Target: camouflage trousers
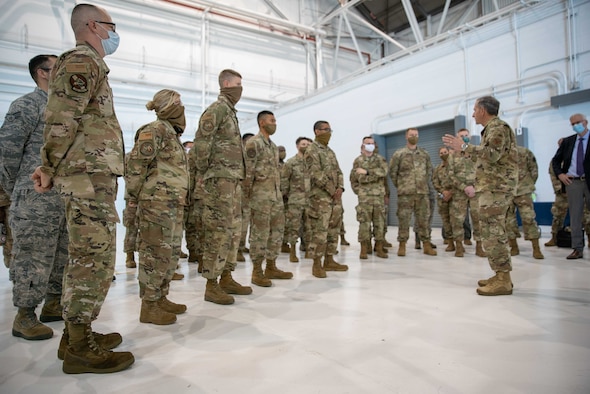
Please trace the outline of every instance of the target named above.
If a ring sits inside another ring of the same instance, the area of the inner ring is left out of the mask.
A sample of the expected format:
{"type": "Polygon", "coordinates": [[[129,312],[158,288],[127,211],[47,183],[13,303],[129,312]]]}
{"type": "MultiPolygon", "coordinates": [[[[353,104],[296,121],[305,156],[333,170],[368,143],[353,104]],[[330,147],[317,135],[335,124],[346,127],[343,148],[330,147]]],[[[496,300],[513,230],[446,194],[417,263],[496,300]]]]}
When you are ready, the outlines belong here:
{"type": "Polygon", "coordinates": [[[419,235],[421,241],[430,241],[430,226],[429,222],[430,212],[430,203],[428,195],[423,195],[415,194],[413,195],[398,195],[397,207],[398,227],[398,242],[406,242],[409,238],[409,231],[412,214],[414,213],[415,219],[414,231],[419,235]]]}
{"type": "Polygon", "coordinates": [[[517,222],[516,213],[517,208],[521,218],[525,240],[539,239],[540,235],[540,231],[537,224],[533,201],[531,194],[526,194],[528,195],[515,196],[513,200],[513,204],[510,205],[507,216],[507,222],[506,226],[507,234],[509,239],[515,239],[520,237],[520,233],[517,222]]]}
{"type": "Polygon", "coordinates": [[[252,261],[258,263],[266,259],[274,260],[278,257],[283,239],[285,222],[284,217],[284,208],[282,200],[274,201],[258,201],[251,200],[250,213],[251,213],[249,242],[250,246],[250,254],[252,261]]]}
{"type": "Polygon", "coordinates": [[[201,200],[191,199],[189,205],[185,209],[184,225],[186,246],[190,254],[202,254],[202,245],[201,247],[202,237],[199,239],[199,232],[202,227],[201,216],[199,210],[195,208],[195,205],[201,204],[201,200]]]}
{"type": "Polygon", "coordinates": [[[368,203],[360,203],[356,207],[356,218],[359,223],[358,240],[359,242],[370,241],[374,237],[376,241],[383,241],[385,234],[385,226],[384,215],[385,207],[382,202],[374,204],[368,203]]]}
{"type": "Polygon", "coordinates": [[[307,210],[307,206],[305,204],[291,203],[287,203],[287,206],[285,222],[285,237],[284,242],[291,244],[295,244],[300,236],[300,233],[303,226],[304,231],[303,239],[304,243],[309,242],[309,237],[305,237],[305,233],[309,231],[309,223],[305,219],[307,210]],[[306,225],[308,228],[304,229],[306,225]]]}
{"type": "Polygon", "coordinates": [[[2,218],[0,222],[4,225],[6,233],[6,240],[4,245],[2,246],[3,250],[3,255],[4,263],[7,268],[10,266],[10,262],[12,253],[12,249],[13,241],[12,234],[10,229],[9,220],[9,205],[0,207],[0,211],[1,211],[0,215],[2,218]]]}
{"type": "Polygon", "coordinates": [[[249,228],[250,224],[251,211],[249,205],[249,201],[243,197],[242,201],[242,219],[239,248],[242,249],[246,246],[246,242],[249,228]],[[244,206],[245,203],[248,206],[244,206]]]}
{"type": "Polygon", "coordinates": [[[116,255],[116,224],[119,220],[114,201],[117,193],[116,176],[95,175],[91,177],[95,190],[94,199],[69,196],[64,197],[67,225],[69,236],[69,260],[64,271],[63,293],[62,297],[63,313],[64,320],[77,324],[87,324],[96,319],[99,314],[111,284],[115,269],[116,255]]]}
{"type": "Polygon", "coordinates": [[[68,235],[66,226],[64,205],[60,196],[54,190],[43,195],[32,190],[24,190],[13,194],[10,212],[10,224],[14,238],[13,249],[13,255],[10,268],[10,275],[13,281],[13,304],[17,307],[37,307],[48,294],[61,299],[64,269],[68,260],[68,235]]]}
{"type": "Polygon", "coordinates": [[[139,232],[138,223],[138,219],[136,214],[131,214],[130,210],[124,208],[123,213],[123,224],[126,228],[124,242],[124,253],[130,253],[138,251],[138,230],[139,232]]]}
{"type": "Polygon", "coordinates": [[[310,199],[310,204],[307,210],[307,218],[310,224],[311,239],[307,249],[314,258],[321,258],[327,255],[333,255],[337,252],[338,240],[341,231],[342,213],[342,204],[334,201],[331,197],[324,198],[315,196],[310,199]]]}
{"type": "Polygon", "coordinates": [[[203,268],[202,276],[208,279],[215,279],[220,276],[223,270],[235,270],[237,252],[239,244],[242,223],[241,196],[241,186],[238,180],[226,178],[210,178],[204,181],[203,216],[204,239],[203,268]]]}
{"type": "Polygon", "coordinates": [[[477,195],[473,198],[469,198],[463,191],[456,190],[451,201],[450,216],[453,238],[456,241],[462,241],[465,237],[465,227],[464,225],[468,212],[470,213],[473,225],[473,236],[476,241],[482,241],[480,218],[481,211],[478,205],[479,199],[477,195]]]}
{"type": "Polygon", "coordinates": [[[512,196],[504,193],[486,192],[485,191],[478,195],[480,225],[482,242],[487,254],[489,265],[494,272],[507,272],[512,270],[511,259],[508,243],[508,239],[506,231],[506,221],[508,210],[512,202],[512,196]]]}
{"type": "Polygon", "coordinates": [[[441,198],[437,199],[438,207],[438,212],[442,220],[442,229],[441,229],[443,240],[453,240],[452,234],[453,236],[450,218],[450,213],[451,201],[445,201],[441,198]]]}
{"type": "MultiPolygon", "coordinates": [[[[568,211],[567,194],[563,193],[556,193],[555,196],[555,200],[551,208],[551,212],[553,216],[551,230],[552,234],[556,235],[558,231],[564,227],[565,219],[568,211]]],[[[584,206],[584,232],[590,236],[590,211],[584,206]]]]}
{"type": "Polygon", "coordinates": [[[156,301],[169,294],[169,284],[179,261],[183,229],[184,207],[173,201],[168,202],[154,201],[140,201],[138,206],[139,228],[139,258],[138,279],[140,290],[140,297],[148,301],[156,301]]]}

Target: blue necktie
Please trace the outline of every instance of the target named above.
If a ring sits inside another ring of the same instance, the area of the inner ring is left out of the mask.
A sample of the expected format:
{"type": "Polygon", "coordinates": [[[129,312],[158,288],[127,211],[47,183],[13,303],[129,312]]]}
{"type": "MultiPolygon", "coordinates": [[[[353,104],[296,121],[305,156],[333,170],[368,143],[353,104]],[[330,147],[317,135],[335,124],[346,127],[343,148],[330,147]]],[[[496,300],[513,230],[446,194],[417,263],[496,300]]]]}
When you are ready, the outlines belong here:
{"type": "Polygon", "coordinates": [[[578,142],[579,142],[577,149],[576,163],[576,167],[578,175],[580,177],[584,176],[584,155],[583,142],[583,138],[579,138],[578,142]]]}

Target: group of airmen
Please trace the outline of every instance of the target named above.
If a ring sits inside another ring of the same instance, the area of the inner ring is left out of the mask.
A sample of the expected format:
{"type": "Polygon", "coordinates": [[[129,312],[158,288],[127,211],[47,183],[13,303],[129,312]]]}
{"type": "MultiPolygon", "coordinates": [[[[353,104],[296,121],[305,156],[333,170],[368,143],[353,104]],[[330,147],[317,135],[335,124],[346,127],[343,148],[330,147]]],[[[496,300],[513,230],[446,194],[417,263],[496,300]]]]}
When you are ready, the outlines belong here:
{"type": "MultiPolygon", "coordinates": [[[[252,287],[238,283],[231,274],[247,252],[252,262],[251,284],[267,288],[276,279],[291,279],[294,275],[276,266],[280,251],[288,252],[290,262],[297,263],[296,245],[298,240],[312,264],[312,276],[324,279],[330,271],[348,271],[348,266],[335,261],[339,237],[343,240],[343,206],[344,178],[334,151],[329,147],[332,131],[329,121],[319,120],[313,124],[314,138],[301,137],[296,140],[297,154],[285,162],[285,152],[271,140],[278,127],[274,113],[262,110],[257,117],[259,133],[241,136],[235,107],[242,95],[242,75],[230,68],[219,72],[220,96],[201,115],[193,143],[180,143],[186,126],[184,107],[179,93],[169,89],[159,90],[145,106],[157,119],[137,129],[132,150],[125,156],[121,128],[115,115],[105,56],[114,53],[120,40],[108,11],[86,3],[74,6],[71,21],[78,45],[60,56],[40,55],[30,60],[29,69],[37,88],[12,103],[0,132],[0,208],[5,261],[13,284],[13,303],[18,309],[11,334],[31,341],[52,338],[53,330],[42,322],[65,320],[65,326],[57,352],[65,373],[110,373],[126,369],[136,360],[131,352],[113,350],[124,340],[118,332],[102,334],[92,330],[112,281],[115,268],[117,211],[115,205],[119,177],[124,177],[126,205],[122,220],[127,228],[125,247],[128,268],[135,265],[134,252],[138,251],[140,322],[161,325],[173,324],[188,308],[167,298],[180,256],[184,231],[191,262],[198,262],[198,270],[206,280],[204,300],[223,305],[235,303],[234,295],[251,295],[252,287]],[[39,318],[34,310],[44,301],[39,318]]],[[[419,244],[427,255],[437,255],[431,236],[432,205],[431,177],[438,199],[447,251],[464,256],[464,220],[470,210],[478,256],[487,256],[495,276],[478,282],[478,295],[512,295],[510,251],[506,246],[519,236],[513,217],[515,206],[520,211],[526,239],[532,241],[534,258],[542,258],[531,196],[538,173],[535,158],[527,149],[516,147],[513,130],[497,117],[500,102],[488,96],[476,100],[473,117],[484,129],[480,146],[469,144],[469,132],[463,128],[454,136],[445,134],[440,154],[443,163],[433,171],[429,154],[418,146],[419,131],[414,127],[406,131],[406,145],[395,152],[388,163],[380,156],[373,137],[362,138],[361,153],[355,160],[349,177],[353,192],[359,197],[356,212],[359,225],[360,260],[374,252],[379,258],[388,258],[386,215],[389,202],[388,176],[397,190],[398,256],[405,256],[412,214],[419,244]]]]}

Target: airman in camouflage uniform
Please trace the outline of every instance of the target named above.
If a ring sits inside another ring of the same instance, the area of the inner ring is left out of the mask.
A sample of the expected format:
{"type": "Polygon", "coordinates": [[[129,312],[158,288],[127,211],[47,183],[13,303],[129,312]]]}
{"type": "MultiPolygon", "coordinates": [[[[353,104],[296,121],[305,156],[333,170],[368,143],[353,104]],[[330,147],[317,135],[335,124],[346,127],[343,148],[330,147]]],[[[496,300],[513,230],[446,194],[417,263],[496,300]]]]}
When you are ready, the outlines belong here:
{"type": "MultiPolygon", "coordinates": [[[[285,162],[286,154],[286,149],[283,145],[278,146],[279,158],[279,171],[282,175],[282,170],[284,166],[285,162]]],[[[281,253],[290,253],[290,248],[287,242],[286,238],[286,228],[283,236],[283,240],[281,246],[281,253]]],[[[287,204],[287,200],[285,195],[283,195],[284,216],[286,219],[287,204]]]]}
{"type": "MultiPolygon", "coordinates": [[[[248,234],[248,230],[250,226],[250,202],[247,196],[243,192],[243,180],[242,182],[241,205],[242,216],[241,233],[239,246],[237,256],[237,261],[241,262],[245,262],[245,258],[243,253],[249,253],[249,249],[246,245],[246,242],[248,234]]],[[[249,133],[245,133],[242,137],[242,146],[245,147],[246,143],[255,134],[249,133]]]]}
{"type": "MultiPolygon", "coordinates": [[[[9,217],[10,197],[1,186],[0,188],[0,245],[3,249],[3,258],[5,266],[9,269],[10,264],[12,249],[13,240],[9,224],[9,217]]],[[[10,278],[11,282],[12,280],[11,276],[10,278]]]]}
{"type": "Polygon", "coordinates": [[[142,302],[139,322],[163,325],[176,322],[176,315],[186,311],[186,306],[168,301],[169,285],[179,260],[183,230],[184,210],[188,202],[189,179],[187,157],[176,133],[184,131],[186,124],[184,110],[178,93],[172,90],[164,89],[155,94],[153,100],[147,103],[146,108],[156,112],[157,120],[141,127],[136,133],[135,144],[126,163],[126,199],[128,203],[128,209],[137,208],[139,234],[139,263],[138,280],[142,302]]]}
{"type": "Polygon", "coordinates": [[[43,142],[44,117],[50,73],[58,56],[50,55],[38,55],[29,61],[29,70],[38,87],[33,92],[19,98],[12,103],[0,131],[0,183],[12,201],[10,209],[10,228],[14,238],[12,250],[13,256],[10,268],[10,276],[13,282],[13,303],[18,309],[18,313],[14,321],[12,335],[31,340],[47,339],[53,336],[53,329],[40,323],[35,314],[35,309],[45,298],[45,303],[40,316],[42,322],[63,320],[60,302],[64,267],[68,258],[67,246],[68,240],[63,201],[55,190],[40,196],[34,189],[29,176],[40,163],[40,150],[43,142]]]}
{"type": "MultiPolygon", "coordinates": [[[[126,228],[124,240],[124,252],[126,255],[126,268],[136,268],[136,264],[134,254],[138,249],[137,247],[139,227],[138,229],[137,207],[136,203],[132,203],[130,207],[130,202],[126,198],[126,206],[123,212],[123,217],[122,221],[125,228],[126,228]]],[[[127,163],[129,159],[130,153],[125,154],[125,165],[127,168],[127,163]]]]}
{"type": "Polygon", "coordinates": [[[533,257],[536,259],[543,259],[544,257],[540,249],[539,243],[540,231],[536,221],[532,194],[535,189],[535,184],[538,177],[538,167],[536,159],[533,153],[528,149],[524,147],[518,146],[518,183],[513,202],[509,209],[506,224],[511,250],[511,255],[519,255],[519,250],[516,238],[520,237],[520,233],[518,227],[516,217],[516,207],[521,217],[525,239],[531,241],[533,249],[533,257]]]}
{"type": "Polygon", "coordinates": [[[199,180],[195,179],[196,174],[196,168],[195,157],[191,154],[189,149],[187,153],[189,172],[189,203],[186,221],[186,226],[185,230],[187,246],[189,252],[188,263],[198,263],[197,272],[202,274],[202,264],[204,249],[204,229],[202,220],[204,191],[202,179],[199,180]]]}
{"type": "Polygon", "coordinates": [[[416,226],[420,239],[424,244],[424,254],[431,255],[437,255],[431,244],[429,218],[430,214],[429,189],[428,185],[431,179],[432,169],[431,159],[427,151],[417,146],[419,135],[417,128],[409,128],[406,132],[407,145],[399,149],[392,155],[389,165],[389,174],[394,185],[397,189],[398,199],[398,205],[397,214],[399,222],[398,233],[398,239],[399,245],[398,256],[406,256],[406,244],[409,237],[409,230],[412,212],[415,216],[416,226]]]}
{"type": "Polygon", "coordinates": [[[114,111],[112,91],[108,82],[109,69],[102,57],[115,52],[119,42],[116,27],[106,10],[89,4],[77,4],[72,11],[71,22],[78,46],[61,55],[55,65],[50,83],[45,117],[44,144],[41,150],[42,166],[36,169],[33,177],[36,191],[47,191],[54,185],[64,198],[69,239],[69,262],[64,271],[62,306],[66,326],[58,354],[63,349],[64,358],[63,371],[67,373],[116,372],[127,368],[135,361],[131,352],[113,352],[105,350],[118,345],[121,341],[120,334],[99,335],[91,331],[91,322],[97,318],[112,281],[115,267],[116,245],[116,224],[119,220],[115,205],[117,190],[117,177],[124,174],[124,152],[122,132],[114,111]]]}
{"type": "MultiPolygon", "coordinates": [[[[449,174],[453,189],[452,191],[453,195],[450,208],[451,224],[454,242],[454,247],[446,248],[450,251],[455,250],[455,257],[463,257],[465,252],[464,248],[463,241],[467,239],[465,236],[465,223],[468,212],[470,213],[473,224],[473,235],[476,242],[476,256],[485,257],[480,231],[480,220],[479,215],[478,200],[473,190],[476,180],[476,163],[471,155],[463,151],[459,150],[453,152],[449,157],[449,174]]],[[[464,143],[468,143],[470,139],[468,130],[463,128],[457,131],[456,136],[461,139],[464,143]]]]}
{"type": "Polygon", "coordinates": [[[279,152],[277,147],[269,137],[276,132],[276,120],[273,113],[269,111],[261,111],[258,116],[259,133],[248,140],[245,147],[246,151],[246,174],[243,184],[243,192],[250,202],[251,219],[249,240],[250,246],[250,254],[253,264],[252,277],[251,282],[259,286],[268,287],[272,285],[271,279],[292,279],[292,273],[282,271],[276,267],[276,259],[280,252],[284,230],[284,212],[283,199],[280,187],[279,152]],[[263,273],[262,264],[266,258],[266,268],[263,273]]]}
{"type": "Polygon", "coordinates": [[[439,150],[439,155],[441,159],[441,163],[434,169],[432,178],[433,184],[438,196],[437,202],[439,215],[441,216],[442,222],[442,236],[448,246],[446,251],[451,251],[449,247],[453,245],[454,241],[452,237],[452,229],[450,221],[450,203],[452,196],[452,184],[450,180],[448,163],[449,151],[446,147],[441,147],[439,150]]]}
{"type": "Polygon", "coordinates": [[[387,176],[387,161],[381,156],[374,153],[375,147],[375,140],[368,136],[363,138],[361,149],[361,155],[354,160],[352,169],[349,178],[353,192],[358,195],[358,204],[356,209],[359,226],[358,240],[361,245],[360,259],[367,259],[369,250],[373,247],[372,240],[373,234],[375,238],[375,251],[377,256],[381,258],[387,258],[388,254],[384,248],[385,223],[384,218],[384,202],[386,191],[384,185],[384,180],[387,176]]]}
{"type": "Polygon", "coordinates": [[[343,175],[334,152],[328,146],[332,131],[327,121],[319,120],[314,125],[315,140],[306,150],[304,156],[306,168],[310,178],[310,185],[309,206],[307,210],[307,217],[310,223],[311,239],[308,250],[313,259],[312,274],[317,278],[326,278],[326,271],[348,271],[348,266],[337,263],[332,256],[337,253],[338,237],[341,229],[342,211],[341,197],[344,190],[343,181],[343,175]],[[322,267],[322,257],[324,257],[324,263],[322,267]]]}
{"type": "Polygon", "coordinates": [[[242,222],[241,201],[241,182],[245,175],[244,154],[235,106],[241,97],[242,89],[242,77],[235,70],[222,70],[219,76],[220,94],[217,101],[211,104],[201,116],[193,147],[190,152],[191,158],[195,163],[195,172],[196,188],[203,187],[203,207],[204,247],[202,276],[207,279],[204,300],[224,305],[234,303],[234,298],[229,294],[250,294],[252,289],[246,286],[242,286],[233,279],[231,273],[235,269],[242,222]],[[220,282],[216,279],[221,276],[220,282]]]}
{"type": "Polygon", "coordinates": [[[470,199],[477,194],[479,204],[481,235],[491,269],[496,273],[493,277],[478,282],[477,294],[491,296],[512,294],[512,285],[510,274],[512,268],[506,232],[506,215],[515,195],[518,179],[518,155],[516,147],[516,139],[514,133],[508,124],[497,117],[500,104],[496,99],[490,96],[484,96],[475,101],[473,116],[477,124],[484,126],[482,133],[482,140],[479,146],[464,143],[461,137],[449,135],[443,136],[443,142],[457,151],[461,150],[472,157],[476,164],[476,181],[474,187],[468,187],[465,191],[470,199]]]}
{"type": "MultiPolygon", "coordinates": [[[[302,228],[308,227],[308,223],[306,219],[306,211],[309,204],[309,191],[310,185],[309,176],[305,168],[304,155],[305,151],[312,141],[306,137],[299,137],[296,141],[296,146],[298,151],[296,155],[287,160],[281,171],[281,190],[287,203],[285,230],[286,241],[290,247],[290,261],[295,263],[299,261],[296,252],[296,244],[302,228]]],[[[302,243],[309,244],[309,239],[302,238],[302,243]]]]}

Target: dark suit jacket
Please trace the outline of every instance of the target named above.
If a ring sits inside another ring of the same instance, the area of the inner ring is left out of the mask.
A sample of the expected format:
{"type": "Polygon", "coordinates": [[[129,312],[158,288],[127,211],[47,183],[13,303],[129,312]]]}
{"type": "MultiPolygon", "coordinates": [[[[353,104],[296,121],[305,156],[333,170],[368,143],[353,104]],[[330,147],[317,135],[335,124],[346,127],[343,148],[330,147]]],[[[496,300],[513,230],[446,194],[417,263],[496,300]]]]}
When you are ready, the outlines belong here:
{"type": "MultiPolygon", "coordinates": [[[[557,177],[561,174],[567,174],[571,163],[576,139],[580,137],[576,134],[563,139],[563,140],[552,160],[552,167],[554,172],[557,177]]],[[[585,154],[583,167],[586,178],[586,184],[590,189],[590,149],[587,148],[585,154]]],[[[562,182],[562,192],[565,192],[565,186],[562,182]]],[[[589,145],[590,147],[590,140],[589,145]]]]}

